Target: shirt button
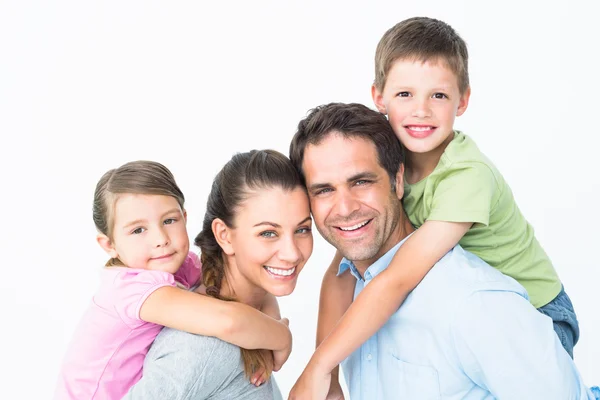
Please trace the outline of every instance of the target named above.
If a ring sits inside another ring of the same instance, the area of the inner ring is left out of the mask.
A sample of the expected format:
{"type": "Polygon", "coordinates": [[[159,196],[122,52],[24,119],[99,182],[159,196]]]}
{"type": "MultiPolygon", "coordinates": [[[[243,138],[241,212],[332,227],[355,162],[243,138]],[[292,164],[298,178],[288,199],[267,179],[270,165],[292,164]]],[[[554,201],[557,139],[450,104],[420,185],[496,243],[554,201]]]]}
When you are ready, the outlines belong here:
{"type": "Polygon", "coordinates": [[[370,361],[372,360],[372,355],[370,354],[367,355],[367,360],[370,361]]]}

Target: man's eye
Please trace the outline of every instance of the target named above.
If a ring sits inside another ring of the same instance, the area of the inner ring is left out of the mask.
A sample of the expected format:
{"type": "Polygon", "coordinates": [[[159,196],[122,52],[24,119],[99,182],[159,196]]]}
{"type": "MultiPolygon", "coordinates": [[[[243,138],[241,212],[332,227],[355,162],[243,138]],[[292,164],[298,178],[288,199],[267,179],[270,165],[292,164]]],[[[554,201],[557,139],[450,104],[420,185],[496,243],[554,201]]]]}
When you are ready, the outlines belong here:
{"type": "Polygon", "coordinates": [[[355,185],[360,186],[360,185],[364,185],[370,183],[370,181],[366,180],[359,180],[355,182],[355,185]]]}
{"type": "Polygon", "coordinates": [[[261,232],[260,235],[262,237],[269,238],[273,238],[277,236],[276,232],[272,231],[263,231],[265,232],[261,232]]]}
{"type": "Polygon", "coordinates": [[[164,224],[167,225],[175,223],[178,220],[174,218],[169,218],[164,221],[164,224]]]}
{"type": "Polygon", "coordinates": [[[319,195],[331,192],[333,190],[329,188],[323,188],[325,189],[321,189],[315,192],[315,195],[319,195]]]}
{"type": "Polygon", "coordinates": [[[145,230],[145,228],[139,227],[141,228],[137,228],[130,233],[137,235],[138,234],[139,234],[143,233],[145,230]]]}
{"type": "Polygon", "coordinates": [[[444,99],[449,97],[446,94],[442,93],[436,93],[432,96],[436,99],[444,99]]]}

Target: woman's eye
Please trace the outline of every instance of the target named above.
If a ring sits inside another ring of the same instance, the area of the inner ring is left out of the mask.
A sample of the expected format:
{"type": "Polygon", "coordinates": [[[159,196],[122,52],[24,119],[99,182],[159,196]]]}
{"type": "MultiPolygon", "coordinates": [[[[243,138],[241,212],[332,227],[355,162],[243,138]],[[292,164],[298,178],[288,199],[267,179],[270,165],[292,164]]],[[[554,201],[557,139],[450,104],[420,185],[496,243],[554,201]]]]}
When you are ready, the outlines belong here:
{"type": "Polygon", "coordinates": [[[266,232],[261,232],[260,235],[262,237],[268,238],[272,238],[277,236],[276,232],[272,231],[264,231],[266,232]]]}
{"type": "Polygon", "coordinates": [[[311,228],[305,227],[301,227],[303,228],[299,228],[296,232],[296,233],[303,234],[309,233],[311,232],[311,228]]]}
{"type": "Polygon", "coordinates": [[[164,221],[164,224],[167,225],[175,223],[177,220],[174,218],[169,218],[164,221]]]}

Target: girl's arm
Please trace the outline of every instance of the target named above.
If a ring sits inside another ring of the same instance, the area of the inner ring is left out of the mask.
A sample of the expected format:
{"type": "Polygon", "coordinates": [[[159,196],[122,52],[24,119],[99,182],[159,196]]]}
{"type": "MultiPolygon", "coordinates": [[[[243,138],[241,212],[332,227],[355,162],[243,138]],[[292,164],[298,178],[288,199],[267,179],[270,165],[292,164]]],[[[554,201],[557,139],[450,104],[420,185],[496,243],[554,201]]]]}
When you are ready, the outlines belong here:
{"type": "Polygon", "coordinates": [[[437,221],[427,221],[402,245],[391,261],[389,266],[369,283],[351,305],[333,331],[324,340],[315,352],[305,370],[293,389],[300,399],[305,394],[324,391],[322,387],[316,388],[329,380],[323,376],[328,376],[334,368],[381,328],[402,303],[410,292],[414,289],[440,258],[453,248],[470,228],[472,223],[464,223],[437,221]]]}
{"type": "Polygon", "coordinates": [[[151,294],[142,305],[140,311],[140,318],[145,321],[172,328],[206,336],[213,336],[237,346],[249,349],[286,350],[291,348],[291,334],[286,324],[269,317],[262,312],[242,303],[230,301],[224,301],[166,285],[158,289],[151,294]]]}

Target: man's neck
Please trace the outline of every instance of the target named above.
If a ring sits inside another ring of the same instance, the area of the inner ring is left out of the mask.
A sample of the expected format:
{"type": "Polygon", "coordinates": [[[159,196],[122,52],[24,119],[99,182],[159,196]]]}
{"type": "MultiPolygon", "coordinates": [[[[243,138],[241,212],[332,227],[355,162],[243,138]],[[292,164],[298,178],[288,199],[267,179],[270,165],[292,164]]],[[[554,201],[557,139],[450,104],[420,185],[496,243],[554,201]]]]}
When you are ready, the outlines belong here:
{"type": "Polygon", "coordinates": [[[409,235],[415,230],[402,208],[400,219],[397,225],[374,257],[368,260],[358,261],[351,260],[351,261],[364,279],[364,274],[369,267],[385,254],[409,235]]]}

